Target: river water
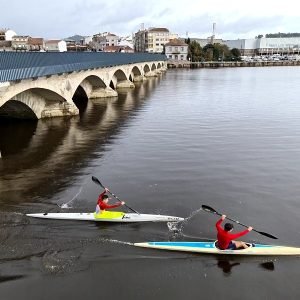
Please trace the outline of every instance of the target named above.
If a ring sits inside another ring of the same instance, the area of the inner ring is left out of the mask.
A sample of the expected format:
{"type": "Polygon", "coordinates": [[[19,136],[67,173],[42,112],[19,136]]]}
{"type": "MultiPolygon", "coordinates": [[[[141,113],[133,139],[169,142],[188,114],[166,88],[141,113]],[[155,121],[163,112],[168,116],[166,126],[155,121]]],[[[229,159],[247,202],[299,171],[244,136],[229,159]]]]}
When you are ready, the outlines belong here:
{"type": "MultiPolygon", "coordinates": [[[[216,216],[200,210],[202,204],[206,204],[227,215],[259,230],[279,237],[276,241],[253,232],[243,239],[264,243],[300,246],[299,216],[300,210],[300,73],[298,67],[270,67],[272,68],[185,69],[171,70],[157,78],[148,80],[129,92],[121,92],[118,98],[80,102],[81,116],[69,118],[58,118],[36,122],[0,123],[0,243],[0,299],[102,299],[106,297],[110,299],[200,299],[206,297],[214,299],[299,299],[300,260],[296,257],[219,257],[132,247],[131,242],[175,240],[191,241],[214,239],[216,216]],[[188,218],[183,224],[170,228],[165,224],[111,224],[31,219],[23,214],[31,212],[92,212],[101,189],[90,180],[93,174],[131,207],[140,212],[173,215],[188,218]]],[[[244,229],[236,225],[235,230],[244,229]]]]}

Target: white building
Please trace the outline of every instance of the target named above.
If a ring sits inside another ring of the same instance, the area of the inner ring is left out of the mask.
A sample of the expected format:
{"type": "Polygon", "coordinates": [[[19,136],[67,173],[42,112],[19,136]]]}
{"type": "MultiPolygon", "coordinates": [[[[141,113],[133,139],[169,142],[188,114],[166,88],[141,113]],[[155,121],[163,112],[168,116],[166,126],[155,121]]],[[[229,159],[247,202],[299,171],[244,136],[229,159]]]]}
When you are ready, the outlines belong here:
{"type": "Polygon", "coordinates": [[[125,37],[120,37],[119,40],[118,45],[121,46],[125,47],[129,47],[133,49],[134,49],[134,45],[132,36],[130,35],[125,37]]]}
{"type": "Polygon", "coordinates": [[[169,60],[174,60],[178,61],[178,60],[182,61],[183,60],[187,60],[188,50],[188,44],[187,44],[181,40],[177,39],[173,39],[166,43],[165,46],[165,54],[169,60]]]}
{"type": "Polygon", "coordinates": [[[88,45],[92,42],[93,36],[88,36],[84,38],[84,44],[87,45],[88,45]]]}
{"type": "Polygon", "coordinates": [[[30,37],[26,35],[27,36],[15,35],[12,37],[11,46],[13,50],[16,50],[25,51],[29,50],[29,46],[28,42],[30,37]]]}
{"type": "Polygon", "coordinates": [[[47,51],[66,52],[67,50],[67,45],[66,41],[62,40],[46,40],[45,43],[45,50],[47,51]]]}
{"type": "Polygon", "coordinates": [[[104,51],[105,48],[109,46],[118,46],[119,44],[119,37],[116,35],[109,32],[103,32],[105,33],[100,33],[93,35],[92,42],[90,42],[90,44],[91,48],[97,51],[104,51]]]}
{"type": "Polygon", "coordinates": [[[300,48],[300,37],[287,37],[285,38],[269,38],[247,39],[229,40],[222,42],[226,45],[231,49],[234,48],[240,49],[241,55],[251,56],[256,55],[272,55],[278,53],[283,55],[294,54],[299,54],[300,48]]]}
{"type": "Polygon", "coordinates": [[[119,37],[116,35],[111,33],[107,33],[106,37],[105,35],[106,41],[106,46],[118,46],[119,37]]]}

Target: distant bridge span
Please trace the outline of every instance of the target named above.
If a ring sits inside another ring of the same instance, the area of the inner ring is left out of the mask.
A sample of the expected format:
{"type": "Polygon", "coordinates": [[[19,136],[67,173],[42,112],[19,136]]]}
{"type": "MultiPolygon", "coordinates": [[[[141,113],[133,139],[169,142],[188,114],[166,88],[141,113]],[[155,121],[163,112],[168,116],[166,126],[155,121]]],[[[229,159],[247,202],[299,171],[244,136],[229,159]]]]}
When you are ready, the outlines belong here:
{"type": "Polygon", "coordinates": [[[134,82],[145,80],[147,77],[156,76],[166,70],[166,57],[162,55],[143,53],[89,53],[85,52],[79,53],[32,53],[0,52],[0,118],[7,117],[26,119],[38,119],[48,117],[76,115],[80,112],[72,100],[79,95],[85,95],[89,99],[105,97],[116,97],[118,89],[134,88],[134,82]]]}

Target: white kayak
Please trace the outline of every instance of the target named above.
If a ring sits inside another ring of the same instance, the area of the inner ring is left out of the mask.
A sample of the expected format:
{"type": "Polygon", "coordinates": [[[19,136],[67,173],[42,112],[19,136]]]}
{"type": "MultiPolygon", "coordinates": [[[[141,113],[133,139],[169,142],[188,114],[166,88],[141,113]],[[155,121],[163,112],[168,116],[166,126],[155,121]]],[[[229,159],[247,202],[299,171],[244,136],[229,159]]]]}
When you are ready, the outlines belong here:
{"type": "Polygon", "coordinates": [[[257,256],[261,255],[265,255],[269,256],[274,255],[295,255],[300,256],[300,248],[295,247],[283,246],[270,245],[260,244],[247,244],[250,246],[246,249],[230,250],[221,250],[216,247],[215,242],[145,242],[141,243],[134,243],[134,246],[140,247],[160,249],[167,250],[188,252],[201,253],[205,254],[236,255],[253,255],[257,256]]]}
{"type": "Polygon", "coordinates": [[[97,214],[93,212],[89,213],[43,213],[25,214],[30,217],[47,219],[64,220],[77,220],[86,221],[107,222],[118,222],[122,223],[137,222],[175,222],[182,221],[185,219],[180,217],[163,215],[149,214],[128,213],[113,211],[104,211],[97,214]]]}

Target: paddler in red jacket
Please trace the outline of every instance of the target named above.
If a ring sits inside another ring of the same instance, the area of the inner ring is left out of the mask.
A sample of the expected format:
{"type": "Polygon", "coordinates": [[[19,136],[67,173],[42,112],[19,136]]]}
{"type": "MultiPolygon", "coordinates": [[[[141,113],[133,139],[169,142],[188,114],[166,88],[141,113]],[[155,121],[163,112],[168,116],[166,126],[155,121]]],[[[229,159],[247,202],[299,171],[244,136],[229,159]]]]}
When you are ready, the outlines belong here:
{"type": "Polygon", "coordinates": [[[106,188],[105,188],[104,192],[101,193],[98,198],[96,209],[96,214],[101,213],[101,211],[103,211],[107,209],[115,208],[125,204],[123,201],[113,205],[109,205],[108,202],[111,198],[109,198],[105,193],[110,191],[106,188]]]}
{"type": "Polygon", "coordinates": [[[233,225],[230,223],[226,223],[224,226],[224,230],[221,226],[222,221],[226,218],[226,215],[222,215],[221,219],[217,221],[216,225],[217,231],[218,232],[217,237],[218,241],[217,241],[216,245],[219,249],[223,250],[227,249],[234,250],[242,248],[248,248],[247,244],[245,242],[239,241],[234,241],[234,239],[238,238],[250,232],[253,228],[249,227],[244,231],[234,234],[230,233],[233,229],[233,225]]]}

